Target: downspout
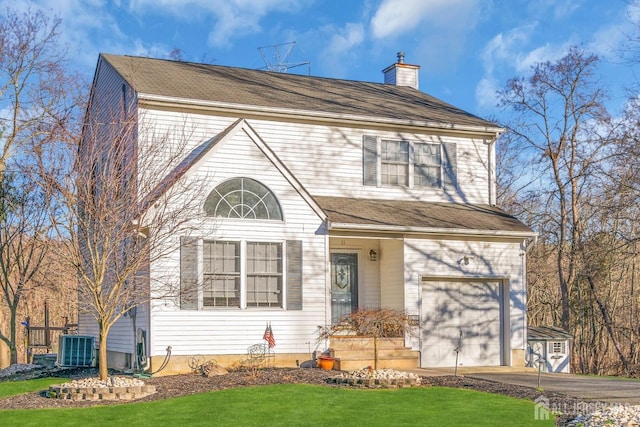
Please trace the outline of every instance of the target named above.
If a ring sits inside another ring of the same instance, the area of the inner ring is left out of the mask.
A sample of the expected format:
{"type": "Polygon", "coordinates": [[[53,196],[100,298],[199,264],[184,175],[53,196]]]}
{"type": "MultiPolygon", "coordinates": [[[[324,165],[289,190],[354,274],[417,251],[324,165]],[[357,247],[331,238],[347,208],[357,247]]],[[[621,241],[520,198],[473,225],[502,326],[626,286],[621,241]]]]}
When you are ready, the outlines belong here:
{"type": "Polygon", "coordinates": [[[332,314],[331,311],[332,307],[331,306],[331,257],[330,236],[329,232],[330,226],[330,222],[328,217],[325,222],[326,226],[326,234],[324,240],[324,276],[325,288],[324,295],[325,299],[324,303],[325,307],[324,312],[325,316],[324,326],[331,325],[332,314]]]}
{"type": "Polygon", "coordinates": [[[495,144],[499,135],[497,132],[496,135],[493,139],[489,141],[487,165],[488,173],[488,195],[489,203],[492,207],[496,205],[496,188],[497,184],[496,179],[495,162],[496,164],[495,155],[495,144]]]}
{"type": "MultiPolygon", "coordinates": [[[[526,361],[526,353],[528,349],[527,338],[527,306],[528,302],[527,295],[527,255],[532,247],[536,245],[538,238],[537,233],[533,238],[529,238],[524,240],[522,244],[521,256],[522,258],[522,288],[524,301],[523,324],[523,346],[525,353],[525,363],[526,361]]],[[[545,352],[546,350],[546,344],[545,346],[545,352]]]]}

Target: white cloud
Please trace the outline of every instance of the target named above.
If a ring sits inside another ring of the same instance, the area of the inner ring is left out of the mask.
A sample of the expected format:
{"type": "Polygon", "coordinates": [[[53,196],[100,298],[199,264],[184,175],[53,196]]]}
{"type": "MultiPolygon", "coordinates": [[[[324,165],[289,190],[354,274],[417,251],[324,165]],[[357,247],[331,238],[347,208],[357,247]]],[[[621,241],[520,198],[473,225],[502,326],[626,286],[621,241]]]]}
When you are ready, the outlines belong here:
{"type": "Polygon", "coordinates": [[[338,29],[330,39],[325,50],[326,53],[340,55],[344,54],[364,41],[364,26],[359,23],[347,23],[343,29],[338,29]]]}
{"type": "Polygon", "coordinates": [[[437,74],[450,71],[461,65],[460,59],[470,55],[469,51],[475,43],[468,38],[483,20],[489,20],[495,10],[492,0],[383,0],[375,11],[370,21],[369,31],[375,44],[372,49],[386,55],[385,63],[394,59],[389,54],[401,50],[406,52],[406,62],[413,64],[424,65],[424,73],[437,74]]]}
{"type": "Polygon", "coordinates": [[[325,48],[321,51],[319,55],[324,68],[331,68],[333,77],[340,77],[345,75],[351,64],[357,63],[357,47],[361,45],[365,40],[365,32],[364,25],[360,23],[346,23],[342,28],[331,25],[324,26],[320,29],[321,37],[328,41],[325,48]]]}
{"type": "Polygon", "coordinates": [[[521,52],[517,54],[516,59],[514,63],[514,67],[517,73],[522,74],[529,73],[534,65],[546,62],[553,62],[563,57],[567,53],[571,43],[567,42],[561,45],[553,45],[548,43],[544,45],[527,52],[521,52]]]}
{"type": "Polygon", "coordinates": [[[482,78],[476,87],[475,95],[478,106],[483,109],[488,109],[492,108],[496,106],[498,102],[497,92],[499,88],[494,78],[490,77],[482,78]]]}
{"type": "Polygon", "coordinates": [[[534,17],[543,17],[546,19],[552,18],[553,19],[563,19],[568,17],[583,6],[584,1],[580,0],[536,0],[538,1],[529,2],[527,9],[527,15],[534,17]]]}
{"type": "Polygon", "coordinates": [[[528,74],[535,64],[559,59],[566,53],[570,43],[554,44],[546,43],[531,49],[527,49],[538,25],[534,22],[496,35],[486,44],[481,54],[484,74],[476,86],[475,94],[477,104],[482,108],[491,108],[496,106],[497,102],[496,92],[500,87],[500,82],[504,79],[518,75],[528,74]]]}
{"type": "MultiPolygon", "coordinates": [[[[34,0],[26,2],[18,2],[4,1],[0,2],[1,8],[9,7],[17,11],[36,10],[40,9],[52,19],[55,17],[61,21],[61,26],[59,27],[60,41],[68,50],[68,55],[77,67],[93,68],[97,60],[97,54],[102,51],[106,51],[106,46],[110,43],[115,43],[119,40],[127,40],[120,28],[115,17],[107,12],[108,2],[104,0],[34,0]]],[[[112,51],[122,52],[122,46],[118,46],[119,50],[112,51]]]]}
{"type": "Polygon", "coordinates": [[[183,21],[191,21],[212,18],[213,24],[208,37],[209,45],[215,47],[230,47],[233,43],[232,39],[250,34],[259,33],[262,29],[260,22],[265,16],[272,12],[296,12],[310,1],[308,0],[187,0],[178,2],[174,0],[133,0],[130,5],[130,9],[139,13],[149,14],[168,13],[183,21]]]}
{"type": "Polygon", "coordinates": [[[614,60],[618,60],[621,52],[626,49],[626,45],[629,41],[630,36],[638,34],[638,23],[640,23],[640,7],[629,5],[618,21],[610,25],[604,27],[593,33],[592,39],[587,46],[588,50],[604,58],[614,60]]]}
{"type": "Polygon", "coordinates": [[[480,1],[476,0],[384,0],[371,20],[371,27],[374,38],[380,39],[398,36],[413,31],[422,23],[430,27],[446,28],[471,29],[479,17],[480,1]]]}
{"type": "Polygon", "coordinates": [[[295,13],[312,0],[186,0],[182,1],[168,0],[34,0],[16,3],[15,0],[0,0],[0,5],[24,11],[29,7],[42,10],[61,19],[61,40],[69,49],[69,54],[75,64],[86,69],[92,69],[95,65],[98,52],[124,53],[145,56],[165,57],[172,50],[171,46],[163,44],[168,42],[147,41],[141,38],[145,31],[136,31],[134,36],[127,25],[145,26],[150,18],[174,19],[187,24],[197,24],[201,26],[203,22],[210,23],[208,36],[203,36],[211,47],[231,47],[234,39],[261,31],[261,20],[271,12],[288,12],[295,13]]]}
{"type": "MultiPolygon", "coordinates": [[[[496,66],[496,62],[501,62],[513,59],[517,55],[515,52],[516,48],[526,44],[529,38],[529,34],[535,26],[534,24],[523,27],[516,28],[504,33],[499,33],[487,43],[481,55],[484,67],[486,73],[492,74],[496,66]]],[[[501,64],[497,66],[503,66],[501,64]]]]}
{"type": "Polygon", "coordinates": [[[529,72],[531,68],[535,64],[559,59],[566,53],[570,43],[568,42],[557,45],[547,43],[529,50],[524,50],[530,40],[532,31],[536,28],[535,24],[531,24],[526,26],[515,28],[507,32],[497,34],[494,38],[489,41],[483,50],[482,57],[484,70],[486,75],[491,75],[497,70],[511,69],[520,74],[529,72]]]}

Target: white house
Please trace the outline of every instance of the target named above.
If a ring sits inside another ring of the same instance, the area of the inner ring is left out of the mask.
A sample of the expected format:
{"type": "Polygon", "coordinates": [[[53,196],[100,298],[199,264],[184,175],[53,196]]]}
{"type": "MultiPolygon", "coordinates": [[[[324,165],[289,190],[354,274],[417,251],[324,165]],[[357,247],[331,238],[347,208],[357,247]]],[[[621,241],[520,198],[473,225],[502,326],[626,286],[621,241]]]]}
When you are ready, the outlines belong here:
{"type": "MultiPolygon", "coordinates": [[[[462,366],[524,366],[526,340],[526,247],[535,234],[526,226],[496,206],[495,143],[501,128],[418,90],[418,66],[405,64],[403,57],[383,71],[385,84],[302,76],[212,65],[104,54],[98,59],[89,114],[98,117],[101,109],[116,111],[128,102],[134,106],[139,140],[152,141],[151,134],[163,133],[168,152],[177,140],[186,143],[186,153],[157,179],[160,190],[178,178],[190,180],[202,196],[191,228],[175,235],[172,253],[151,264],[148,272],[150,283],[171,282],[195,298],[155,299],[137,308],[137,325],[147,338],[141,342],[154,370],[163,362],[169,346],[172,354],[164,373],[186,370],[189,356],[200,355],[230,366],[246,356],[248,346],[260,342],[268,321],[276,339],[276,364],[293,366],[314,351],[318,326],[328,325],[357,308],[400,308],[420,322],[419,334],[405,337],[405,346],[413,351],[420,367],[453,366],[457,358],[462,366]]],[[[129,366],[138,336],[128,317],[122,317],[110,333],[108,347],[112,366],[129,366]]],[[[80,316],[79,334],[97,335],[96,325],[86,316],[80,316]]]]}

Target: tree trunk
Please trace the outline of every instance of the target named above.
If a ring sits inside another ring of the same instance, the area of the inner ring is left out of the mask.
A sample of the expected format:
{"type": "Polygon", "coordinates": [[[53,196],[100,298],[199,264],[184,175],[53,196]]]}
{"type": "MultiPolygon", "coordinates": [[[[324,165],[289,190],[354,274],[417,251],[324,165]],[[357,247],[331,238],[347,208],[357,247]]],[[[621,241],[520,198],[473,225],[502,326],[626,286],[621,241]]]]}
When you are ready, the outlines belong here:
{"type": "Polygon", "coordinates": [[[378,337],[376,336],[373,337],[374,345],[374,370],[377,370],[378,368],[378,337]]]}
{"type": "MultiPolygon", "coordinates": [[[[13,309],[11,313],[10,324],[10,338],[11,344],[9,345],[10,353],[10,364],[18,364],[18,359],[16,341],[16,321],[15,317],[16,313],[13,309]]],[[[28,359],[26,362],[29,363],[28,359]]]]}
{"type": "Polygon", "coordinates": [[[99,356],[98,360],[99,366],[99,378],[102,380],[106,380],[108,377],[107,347],[108,328],[103,325],[105,324],[99,323],[99,356]]]}
{"type": "Polygon", "coordinates": [[[596,287],[593,279],[590,275],[587,279],[594,299],[601,313],[606,330],[623,366],[625,374],[629,375],[629,363],[621,348],[613,329],[612,322],[607,309],[603,302],[596,293],[596,287]]]}

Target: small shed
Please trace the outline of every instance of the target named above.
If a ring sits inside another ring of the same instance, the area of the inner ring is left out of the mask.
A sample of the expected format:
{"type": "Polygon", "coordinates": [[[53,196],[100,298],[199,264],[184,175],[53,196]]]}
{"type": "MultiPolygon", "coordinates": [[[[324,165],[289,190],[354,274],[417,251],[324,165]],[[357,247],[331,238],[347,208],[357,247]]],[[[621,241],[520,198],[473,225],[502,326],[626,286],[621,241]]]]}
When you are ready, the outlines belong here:
{"type": "Polygon", "coordinates": [[[527,329],[527,352],[526,356],[527,366],[538,368],[538,363],[542,363],[541,368],[543,372],[556,373],[570,373],[570,341],[572,337],[568,332],[560,328],[551,326],[529,326],[527,329]]]}

